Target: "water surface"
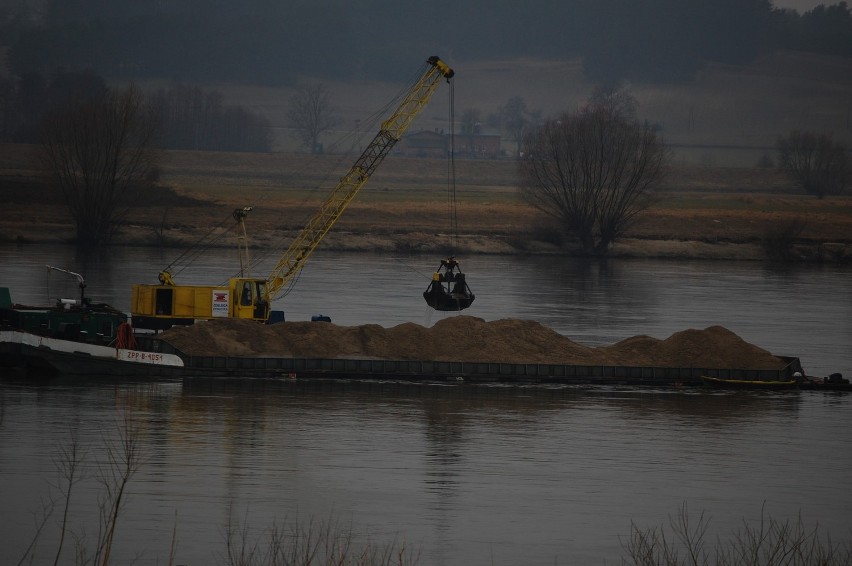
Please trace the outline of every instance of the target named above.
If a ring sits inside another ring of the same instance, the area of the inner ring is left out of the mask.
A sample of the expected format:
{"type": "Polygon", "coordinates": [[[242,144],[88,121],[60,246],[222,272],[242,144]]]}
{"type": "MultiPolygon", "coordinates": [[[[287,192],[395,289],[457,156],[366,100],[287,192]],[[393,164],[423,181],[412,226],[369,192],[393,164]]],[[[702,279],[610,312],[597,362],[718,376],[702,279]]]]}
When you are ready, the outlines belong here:
{"type": "MultiPolygon", "coordinates": [[[[167,563],[173,531],[177,541],[176,564],[224,563],[224,537],[230,519],[259,535],[273,522],[336,520],[360,541],[401,542],[420,552],[420,564],[617,564],[631,525],[658,526],[683,507],[711,516],[714,536],[760,518],[762,509],[776,518],[817,522],[838,541],[852,541],[852,494],[842,487],[852,465],[852,395],[817,392],[747,392],[614,388],[411,385],[383,382],[351,384],[254,381],[237,385],[196,382],[122,382],[96,379],[41,383],[0,382],[0,546],[17,561],[34,531],[33,520],[57,483],[57,451],[74,435],[86,449],[87,473],[94,475],[127,415],[138,429],[144,462],[130,484],[117,531],[117,560],[146,565],[167,563]]],[[[512,317],[537,320],[582,343],[602,346],[639,333],[664,338],[680,330],[720,324],[773,353],[797,355],[813,375],[852,370],[852,270],[835,266],[811,266],[780,270],[755,263],[620,261],[590,264],[554,258],[472,256],[461,261],[477,300],[467,313],[488,320],[512,317]]],[[[293,321],[323,313],[343,325],[416,323],[430,325],[446,315],[429,310],[421,296],[437,258],[317,253],[291,293],[275,304],[293,321]]],[[[173,257],[153,250],[113,250],[108,257],[82,260],[67,248],[0,247],[0,269],[17,302],[38,302],[57,293],[73,296],[56,272],[47,277],[46,263],[85,273],[90,296],[126,309],[132,282],[151,282],[173,257]]],[[[78,535],[91,546],[97,529],[99,483],[89,476],[74,491],[71,520],[78,535]]],[[[218,283],[231,275],[236,256],[219,250],[175,276],[180,283],[218,283]]],[[[58,523],[50,520],[34,563],[52,564],[58,523]]]]}

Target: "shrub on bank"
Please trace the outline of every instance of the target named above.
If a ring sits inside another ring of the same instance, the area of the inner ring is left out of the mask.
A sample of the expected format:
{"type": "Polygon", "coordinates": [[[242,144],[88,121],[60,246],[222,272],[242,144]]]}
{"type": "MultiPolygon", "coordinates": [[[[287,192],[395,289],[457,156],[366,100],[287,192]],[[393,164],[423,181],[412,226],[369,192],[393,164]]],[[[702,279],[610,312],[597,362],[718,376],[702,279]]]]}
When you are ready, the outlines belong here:
{"type": "Polygon", "coordinates": [[[702,512],[696,517],[690,516],[685,503],[675,517],[670,517],[668,525],[643,529],[632,524],[630,536],[623,544],[625,555],[621,564],[636,566],[852,566],[852,543],[834,543],[828,533],[821,532],[818,525],[811,528],[805,525],[800,516],[794,521],[781,521],[768,516],[762,509],[759,522],[755,525],[745,522],[725,540],[717,539],[714,545],[706,540],[710,519],[702,512]]]}

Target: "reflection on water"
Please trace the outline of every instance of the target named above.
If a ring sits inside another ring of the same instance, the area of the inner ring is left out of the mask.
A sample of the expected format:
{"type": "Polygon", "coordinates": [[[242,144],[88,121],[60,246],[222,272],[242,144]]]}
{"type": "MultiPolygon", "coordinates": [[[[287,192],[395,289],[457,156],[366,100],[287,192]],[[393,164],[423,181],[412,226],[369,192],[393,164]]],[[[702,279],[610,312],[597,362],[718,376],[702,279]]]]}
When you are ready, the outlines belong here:
{"type": "MultiPolygon", "coordinates": [[[[20,521],[52,480],[53,449],[74,429],[94,459],[102,458],[102,439],[116,437],[115,423],[128,411],[139,427],[146,462],[133,482],[119,532],[124,559],[144,550],[144,565],[164,561],[176,515],[180,563],[204,564],[223,549],[222,529],[234,511],[258,530],[276,520],[336,517],[373,540],[404,539],[422,550],[422,564],[492,563],[613,563],[621,553],[618,536],[627,534],[630,524],[659,525],[684,502],[713,516],[720,530],[757,515],[764,504],[772,515],[818,520],[842,539],[852,496],[832,484],[806,478],[843,477],[852,465],[852,441],[842,432],[852,426],[849,396],[827,396],[822,393],[730,393],[612,388],[476,386],[391,383],[275,382],[257,380],[242,384],[202,381],[121,385],[106,382],[66,383],[36,387],[6,383],[0,390],[0,447],[4,509],[0,523],[3,547],[19,549],[31,525],[20,521]]],[[[89,481],[77,488],[77,521],[94,521],[97,484],[89,481]]]]}
{"type": "MultiPolygon", "coordinates": [[[[127,411],[136,419],[146,459],[131,485],[117,536],[121,563],[165,564],[173,529],[177,534],[177,564],[222,562],[224,528],[232,515],[258,531],[275,521],[337,518],[363,538],[379,541],[402,539],[421,551],[421,564],[597,564],[618,562],[620,543],[632,524],[656,527],[688,501],[690,510],[706,511],[723,535],[744,519],[758,519],[761,508],[781,519],[797,517],[830,528],[837,541],[848,537],[852,494],[837,486],[852,468],[852,395],[816,392],[728,393],[681,390],[500,385],[243,381],[123,383],[59,379],[42,385],[0,381],[0,547],[17,558],[33,533],[32,516],[57,480],[54,458],[73,433],[86,445],[90,464],[87,479],[74,488],[72,523],[96,532],[98,484],[91,475],[127,411]]],[[[559,258],[474,256],[462,259],[477,301],[466,313],[488,319],[519,318],[536,320],[582,343],[599,346],[642,333],[663,339],[680,330],[719,324],[774,353],[799,355],[811,373],[852,372],[852,275],[850,267],[808,266],[782,271],[753,263],[634,261],[585,262],[559,258]]],[[[433,258],[319,253],[314,257],[293,292],[275,305],[296,321],[323,312],[342,325],[419,323],[429,325],[445,315],[427,308],[421,294],[436,263],[433,258]]],[[[126,309],[132,283],[156,281],[156,274],[174,258],[169,254],[147,249],[118,249],[101,258],[77,258],[66,248],[0,246],[1,279],[18,302],[41,302],[48,296],[77,294],[73,281],[61,292],[57,276],[46,277],[45,263],[84,273],[90,296],[126,309]]],[[[232,274],[236,256],[219,250],[178,275],[182,283],[220,282],[232,274]]],[[[51,550],[55,527],[41,542],[51,550]]],[[[53,563],[49,549],[35,563],[53,563]]]]}

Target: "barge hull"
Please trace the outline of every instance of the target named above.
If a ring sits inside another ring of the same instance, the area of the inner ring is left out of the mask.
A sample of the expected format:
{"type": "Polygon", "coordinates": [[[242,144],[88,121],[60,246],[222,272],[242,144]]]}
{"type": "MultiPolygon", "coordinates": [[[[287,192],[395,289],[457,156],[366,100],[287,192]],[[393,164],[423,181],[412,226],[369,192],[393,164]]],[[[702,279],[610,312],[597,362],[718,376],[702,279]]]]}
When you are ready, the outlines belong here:
{"type": "Polygon", "coordinates": [[[735,369],[626,366],[608,366],[431,361],[355,359],[252,358],[232,357],[186,357],[183,375],[188,378],[198,377],[299,379],[320,378],[343,379],[386,379],[416,381],[459,381],[481,383],[543,383],[653,386],[703,386],[705,375],[725,379],[738,379],[758,381],[789,380],[794,373],[802,371],[798,357],[784,358],[788,364],[782,369],[749,370],[735,369]]]}
{"type": "Polygon", "coordinates": [[[150,352],[105,346],[46,337],[18,331],[0,331],[0,368],[8,368],[36,376],[69,375],[104,376],[124,377],[129,376],[165,377],[180,377],[184,361],[175,353],[150,352]]]}
{"type": "Polygon", "coordinates": [[[351,380],[390,380],[420,382],[457,382],[480,383],[649,386],[706,386],[706,376],[722,379],[767,382],[790,380],[795,372],[802,372],[799,359],[794,357],[782,358],[788,363],[781,369],[678,368],[674,367],[543,364],[448,361],[385,360],[379,359],[333,359],[257,357],[224,357],[188,356],[164,342],[155,339],[146,342],[142,349],[155,355],[180,357],[183,366],[129,363],[89,356],[78,352],[68,353],[6,341],[0,344],[0,366],[9,366],[9,360],[25,361],[27,372],[35,374],[79,375],[114,377],[132,376],[195,379],[268,379],[280,381],[322,379],[351,380]]]}

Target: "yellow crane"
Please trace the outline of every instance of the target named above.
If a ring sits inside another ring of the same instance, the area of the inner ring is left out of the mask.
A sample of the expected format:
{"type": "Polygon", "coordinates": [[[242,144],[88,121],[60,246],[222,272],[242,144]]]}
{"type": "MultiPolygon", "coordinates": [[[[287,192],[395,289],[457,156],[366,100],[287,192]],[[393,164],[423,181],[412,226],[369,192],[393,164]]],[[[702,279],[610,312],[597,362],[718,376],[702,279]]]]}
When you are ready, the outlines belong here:
{"type": "MultiPolygon", "coordinates": [[[[450,80],[455,72],[436,55],[427,60],[426,70],[410,88],[394,113],[382,123],[379,131],[348,172],[341,179],[321,206],[296,237],[266,278],[237,277],[220,286],[176,285],[168,271],[159,273],[159,285],[133,284],[131,300],[132,323],[135,327],[157,330],[168,328],[174,325],[191,324],[198,319],[236,318],[269,321],[271,303],[300,271],[309,257],[417,116],[429,101],[442,79],[450,80]]],[[[244,230],[243,223],[247,209],[238,210],[233,214],[244,230]]]]}

